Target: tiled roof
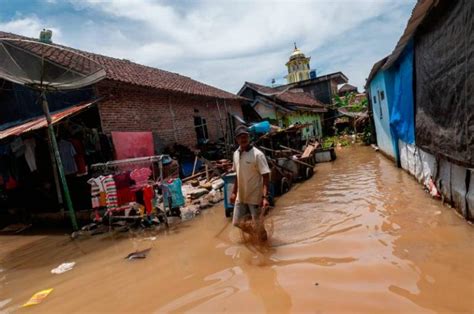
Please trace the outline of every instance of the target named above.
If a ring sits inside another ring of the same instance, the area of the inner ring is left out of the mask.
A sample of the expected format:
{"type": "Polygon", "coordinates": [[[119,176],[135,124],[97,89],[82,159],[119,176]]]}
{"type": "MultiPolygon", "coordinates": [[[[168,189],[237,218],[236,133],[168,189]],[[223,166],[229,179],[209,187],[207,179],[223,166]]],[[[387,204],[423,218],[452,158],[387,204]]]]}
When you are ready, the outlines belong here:
{"type": "MultiPolygon", "coordinates": [[[[72,48],[64,47],[86,56],[100,64],[106,72],[108,79],[145,87],[155,88],[161,90],[180,93],[224,99],[240,99],[240,97],[233,94],[203,83],[194,80],[186,76],[139,64],[126,60],[101,55],[72,48]]],[[[0,38],[15,38],[32,40],[31,38],[27,38],[19,35],[0,31],[0,38]]],[[[65,66],[72,61],[67,58],[63,58],[58,57],[54,61],[65,66]]]]}
{"type": "Polygon", "coordinates": [[[311,107],[315,107],[324,108],[325,106],[320,102],[309,94],[305,92],[294,89],[286,89],[282,90],[279,88],[274,88],[248,82],[246,82],[245,85],[249,87],[257,92],[262,95],[267,96],[275,97],[276,99],[286,103],[304,106],[311,107]]]}

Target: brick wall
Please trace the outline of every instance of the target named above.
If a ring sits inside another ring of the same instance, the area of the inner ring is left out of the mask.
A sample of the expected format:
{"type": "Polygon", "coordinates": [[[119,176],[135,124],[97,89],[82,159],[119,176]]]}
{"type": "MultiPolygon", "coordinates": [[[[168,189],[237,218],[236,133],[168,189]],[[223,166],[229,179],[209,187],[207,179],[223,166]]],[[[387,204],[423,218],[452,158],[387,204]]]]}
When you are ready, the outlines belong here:
{"type": "Polygon", "coordinates": [[[208,132],[210,141],[216,141],[219,137],[223,137],[226,124],[226,106],[229,113],[234,113],[242,116],[241,107],[239,101],[233,100],[225,100],[174,93],[139,87],[128,84],[109,81],[103,81],[96,85],[97,94],[105,99],[99,103],[99,109],[103,131],[108,134],[113,131],[152,131],[158,136],[162,145],[169,145],[176,142],[193,148],[198,142],[194,125],[194,117],[199,116],[205,118],[208,125],[208,132]]]}

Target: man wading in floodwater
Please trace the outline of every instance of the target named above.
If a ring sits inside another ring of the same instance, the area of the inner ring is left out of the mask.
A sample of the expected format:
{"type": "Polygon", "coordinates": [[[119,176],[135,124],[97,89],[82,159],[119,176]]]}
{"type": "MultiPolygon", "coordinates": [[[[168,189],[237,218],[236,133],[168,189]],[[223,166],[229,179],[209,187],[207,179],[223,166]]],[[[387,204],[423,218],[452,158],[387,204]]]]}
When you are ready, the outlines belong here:
{"type": "Polygon", "coordinates": [[[263,217],[269,205],[268,196],[269,177],[270,171],[265,155],[259,150],[251,145],[248,131],[245,126],[241,125],[236,128],[235,133],[236,140],[240,147],[234,153],[233,157],[234,169],[237,175],[230,201],[234,204],[233,225],[238,227],[245,232],[251,232],[254,230],[260,230],[261,234],[258,235],[261,240],[266,240],[267,235],[263,226],[263,217]],[[252,219],[252,225],[247,224],[252,219]]]}

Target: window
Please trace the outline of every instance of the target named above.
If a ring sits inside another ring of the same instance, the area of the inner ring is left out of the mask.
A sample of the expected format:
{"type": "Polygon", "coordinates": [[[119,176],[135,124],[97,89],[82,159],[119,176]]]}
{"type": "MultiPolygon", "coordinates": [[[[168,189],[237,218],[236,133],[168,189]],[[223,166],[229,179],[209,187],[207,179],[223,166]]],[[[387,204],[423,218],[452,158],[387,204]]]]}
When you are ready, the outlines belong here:
{"type": "Polygon", "coordinates": [[[373,96],[373,100],[374,104],[377,104],[376,96],[373,96]]]}
{"type": "Polygon", "coordinates": [[[207,123],[206,119],[195,115],[194,119],[194,123],[197,139],[198,145],[206,143],[206,142],[209,138],[208,133],[207,123]]]}
{"type": "Polygon", "coordinates": [[[381,91],[380,94],[380,100],[383,101],[385,97],[384,95],[384,91],[381,91]]]}
{"type": "Polygon", "coordinates": [[[379,100],[379,107],[380,115],[380,119],[383,119],[382,104],[381,102],[382,98],[383,91],[381,92],[382,91],[377,91],[378,96],[379,100]]]}

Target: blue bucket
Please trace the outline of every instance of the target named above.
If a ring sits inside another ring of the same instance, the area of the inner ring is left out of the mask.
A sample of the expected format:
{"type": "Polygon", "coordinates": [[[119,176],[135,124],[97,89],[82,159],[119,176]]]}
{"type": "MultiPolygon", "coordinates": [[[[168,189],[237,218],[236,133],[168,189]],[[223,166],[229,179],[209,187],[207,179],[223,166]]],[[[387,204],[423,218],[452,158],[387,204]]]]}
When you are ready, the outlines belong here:
{"type": "Polygon", "coordinates": [[[256,123],[249,127],[249,131],[253,133],[267,133],[270,131],[271,127],[270,123],[267,121],[261,121],[263,122],[256,123]]]}

